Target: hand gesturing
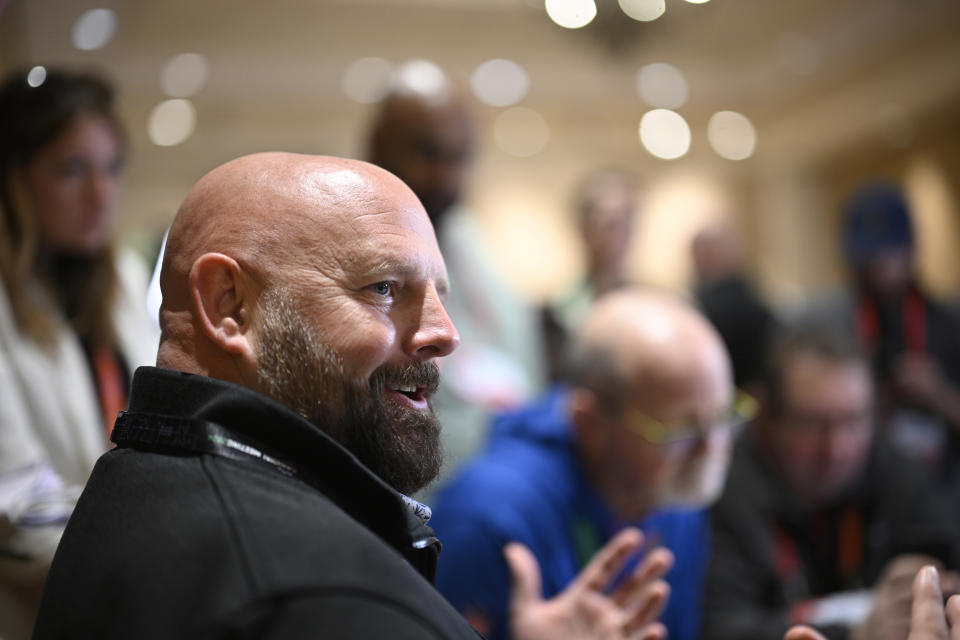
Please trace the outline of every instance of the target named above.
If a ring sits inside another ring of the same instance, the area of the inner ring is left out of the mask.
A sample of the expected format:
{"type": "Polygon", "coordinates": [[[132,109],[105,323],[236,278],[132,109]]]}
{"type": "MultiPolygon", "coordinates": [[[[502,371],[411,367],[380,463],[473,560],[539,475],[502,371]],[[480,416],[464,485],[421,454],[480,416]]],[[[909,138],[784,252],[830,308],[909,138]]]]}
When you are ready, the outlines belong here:
{"type": "Polygon", "coordinates": [[[658,547],[650,551],[631,573],[610,593],[607,588],[629,559],[643,545],[643,533],[630,527],[622,531],[603,547],[565,590],[547,601],[542,598],[539,565],[530,551],[519,543],[510,543],[503,550],[511,575],[510,623],[512,636],[517,640],[616,640],[627,638],[634,640],[660,640],[666,636],[666,629],[656,621],[669,596],[669,586],[661,579],[673,564],[673,555],[668,549],[658,547]]]}

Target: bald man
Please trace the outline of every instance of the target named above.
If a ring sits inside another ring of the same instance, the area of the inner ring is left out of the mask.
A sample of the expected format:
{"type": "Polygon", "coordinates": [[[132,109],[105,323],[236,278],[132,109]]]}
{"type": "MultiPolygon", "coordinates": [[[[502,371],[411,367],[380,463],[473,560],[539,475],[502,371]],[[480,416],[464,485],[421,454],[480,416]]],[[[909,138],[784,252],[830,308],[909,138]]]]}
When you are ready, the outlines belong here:
{"type": "MultiPolygon", "coordinates": [[[[432,479],[440,465],[439,426],[428,402],[439,381],[437,361],[457,347],[458,335],[441,302],[449,285],[429,218],[412,192],[393,175],[364,162],[270,152],[241,158],[212,171],[191,190],[170,230],[162,273],[161,339],[156,368],[140,368],[135,374],[128,411],[119,416],[111,436],[117,447],[98,461],[58,550],[45,590],[34,638],[174,638],[191,637],[470,638],[474,632],[431,585],[439,545],[427,523],[430,509],[406,497],[432,479]]],[[[583,574],[584,587],[558,602],[544,602],[528,589],[519,591],[517,611],[526,639],[555,638],[552,613],[576,610],[582,597],[596,598],[595,587],[643,537],[634,530],[607,547],[583,574]]],[[[610,618],[650,639],[662,635],[642,608],[604,598],[603,616],[583,620],[593,630],[610,618]]],[[[665,562],[645,566],[639,588],[655,592],[648,605],[665,597],[656,584],[665,562]]],[[[526,585],[537,577],[522,548],[508,551],[526,585]]]]}
{"type": "Polygon", "coordinates": [[[439,69],[423,61],[402,64],[395,77],[390,95],[381,103],[370,129],[368,159],[400,177],[416,193],[436,228],[440,247],[448,266],[451,289],[446,305],[462,336],[462,346],[445,364],[444,381],[435,399],[437,413],[443,423],[447,471],[454,468],[480,445],[492,412],[521,405],[542,389],[546,378],[545,356],[537,316],[532,307],[513,290],[496,264],[494,249],[485,242],[484,234],[473,215],[462,203],[473,156],[475,125],[468,96],[439,69]],[[428,68],[437,82],[425,85],[421,78],[428,68]]]}
{"type": "Polygon", "coordinates": [[[370,130],[369,153],[372,162],[395,173],[416,193],[432,222],[438,230],[443,228],[446,216],[460,201],[467,181],[474,144],[474,123],[468,100],[461,91],[445,78],[434,86],[426,87],[408,82],[402,68],[397,76],[392,90],[382,103],[370,130]]]}
{"type": "Polygon", "coordinates": [[[740,421],[732,412],[734,399],[729,363],[720,339],[710,325],[686,304],[660,294],[628,288],[602,297],[590,312],[574,342],[571,386],[557,387],[537,403],[497,419],[486,448],[437,496],[434,526],[445,542],[444,560],[439,569],[437,587],[479,629],[494,639],[507,637],[509,572],[498,551],[507,540],[527,544],[540,563],[545,597],[562,590],[597,549],[625,525],[638,524],[650,538],[672,550],[677,562],[666,578],[671,586],[671,600],[662,618],[672,639],[696,638],[701,574],[706,558],[706,518],[701,509],[715,499],[722,489],[729,454],[730,428],[740,421]]]}

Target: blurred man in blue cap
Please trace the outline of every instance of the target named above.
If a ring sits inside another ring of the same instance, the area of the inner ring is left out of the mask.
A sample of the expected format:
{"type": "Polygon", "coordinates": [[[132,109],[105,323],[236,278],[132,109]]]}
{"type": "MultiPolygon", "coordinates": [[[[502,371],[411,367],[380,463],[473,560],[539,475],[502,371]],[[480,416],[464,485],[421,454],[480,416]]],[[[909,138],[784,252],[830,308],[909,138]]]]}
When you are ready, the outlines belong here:
{"type": "Polygon", "coordinates": [[[888,435],[895,446],[903,452],[928,464],[945,487],[960,487],[960,466],[950,462],[960,459],[960,318],[956,311],[927,296],[917,281],[914,265],[914,237],[909,207],[900,188],[890,182],[868,182],[856,190],[846,204],[842,219],[843,248],[853,282],[852,296],[844,304],[835,306],[825,319],[850,328],[872,363],[878,386],[879,418],[888,425],[888,435]]]}

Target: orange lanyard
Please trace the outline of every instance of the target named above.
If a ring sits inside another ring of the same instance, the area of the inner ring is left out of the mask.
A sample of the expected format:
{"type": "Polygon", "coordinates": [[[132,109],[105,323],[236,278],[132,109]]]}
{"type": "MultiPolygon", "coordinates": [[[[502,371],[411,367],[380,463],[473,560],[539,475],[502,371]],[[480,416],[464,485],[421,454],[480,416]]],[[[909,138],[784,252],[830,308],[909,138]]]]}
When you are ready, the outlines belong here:
{"type": "Polygon", "coordinates": [[[122,373],[116,357],[110,349],[102,346],[94,349],[91,354],[92,369],[94,374],[100,407],[104,423],[106,441],[109,442],[114,423],[119,412],[126,407],[126,392],[124,388],[122,373]]]}

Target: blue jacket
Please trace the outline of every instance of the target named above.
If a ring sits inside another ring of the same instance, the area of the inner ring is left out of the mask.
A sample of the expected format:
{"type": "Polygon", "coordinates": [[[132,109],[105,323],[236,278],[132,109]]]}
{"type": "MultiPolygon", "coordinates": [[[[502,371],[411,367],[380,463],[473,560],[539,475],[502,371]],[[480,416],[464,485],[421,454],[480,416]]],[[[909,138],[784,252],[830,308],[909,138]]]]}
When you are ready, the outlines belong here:
{"type": "MultiPolygon", "coordinates": [[[[540,563],[544,597],[554,596],[573,580],[594,552],[626,524],[612,516],[587,484],[576,457],[572,429],[565,411],[567,391],[557,387],[531,406],[496,418],[485,450],[463,468],[447,487],[438,493],[431,525],[444,543],[438,566],[437,587],[489,640],[506,639],[509,575],[501,550],[508,541],[520,541],[529,547],[540,563]]],[[[675,554],[677,562],[666,578],[671,587],[671,598],[661,618],[673,640],[693,640],[698,634],[702,576],[708,553],[708,523],[704,510],[663,510],[650,515],[638,524],[649,541],[668,547],[675,554]]]]}

